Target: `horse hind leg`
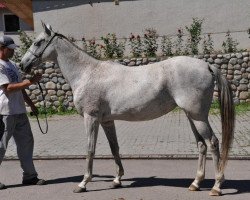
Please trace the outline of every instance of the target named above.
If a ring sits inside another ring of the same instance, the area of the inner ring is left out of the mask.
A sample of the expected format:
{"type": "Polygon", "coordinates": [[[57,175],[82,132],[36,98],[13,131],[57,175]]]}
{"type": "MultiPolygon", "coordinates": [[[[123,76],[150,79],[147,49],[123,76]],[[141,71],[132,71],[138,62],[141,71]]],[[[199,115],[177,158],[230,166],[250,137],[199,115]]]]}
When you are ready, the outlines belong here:
{"type": "Polygon", "coordinates": [[[124,174],[124,170],[122,165],[121,160],[119,153],[119,147],[117,139],[115,126],[114,121],[111,121],[107,123],[102,123],[101,125],[103,128],[109,143],[111,150],[112,154],[114,157],[116,165],[116,170],[117,174],[114,180],[113,181],[113,186],[114,188],[121,187],[122,183],[121,182],[121,178],[124,174]]]}
{"type": "Polygon", "coordinates": [[[198,166],[196,175],[195,179],[189,187],[189,190],[192,191],[197,191],[200,189],[200,185],[203,180],[204,180],[205,176],[205,166],[206,162],[207,146],[204,140],[200,135],[195,126],[191,118],[187,115],[193,132],[195,136],[197,143],[197,145],[199,153],[198,162],[198,166]]]}
{"type": "MultiPolygon", "coordinates": [[[[189,117],[192,121],[193,125],[205,143],[206,144],[202,144],[205,145],[210,149],[212,157],[215,170],[215,183],[212,189],[209,194],[212,196],[220,196],[221,194],[221,186],[224,181],[224,175],[219,168],[220,157],[219,146],[219,142],[217,138],[213,132],[211,127],[208,121],[207,117],[197,118],[197,116],[196,115],[195,119],[189,115],[189,117]]],[[[199,162],[205,164],[205,161],[200,161],[200,156],[199,158],[199,162]]],[[[197,173],[199,178],[199,166],[198,168],[198,172],[197,173]]],[[[203,156],[201,158],[205,159],[203,156]]],[[[193,182],[196,183],[196,181],[193,182]]]]}

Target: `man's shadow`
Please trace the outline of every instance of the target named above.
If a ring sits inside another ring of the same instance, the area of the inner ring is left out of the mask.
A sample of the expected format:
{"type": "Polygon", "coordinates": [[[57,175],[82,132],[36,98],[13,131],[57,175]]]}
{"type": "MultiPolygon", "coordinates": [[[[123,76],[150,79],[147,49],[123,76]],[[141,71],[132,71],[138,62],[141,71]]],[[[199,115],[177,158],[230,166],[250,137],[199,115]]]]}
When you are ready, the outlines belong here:
{"type": "MultiPolygon", "coordinates": [[[[126,179],[122,179],[123,184],[123,188],[130,188],[160,186],[175,187],[188,188],[191,183],[192,183],[193,179],[185,178],[161,178],[153,176],[151,177],[139,177],[126,179]],[[126,182],[133,182],[130,184],[126,185],[126,182]]],[[[233,189],[237,191],[235,192],[223,195],[232,195],[246,193],[250,193],[250,180],[226,180],[222,187],[222,189],[233,189]]],[[[49,185],[65,183],[72,182],[78,183],[82,181],[83,177],[82,174],[81,176],[77,176],[65,177],[48,180],[47,183],[49,185]]],[[[93,175],[92,183],[93,182],[98,182],[103,181],[112,183],[114,177],[109,175],[93,175]],[[94,178],[98,178],[97,180],[94,178]]],[[[206,179],[202,182],[201,186],[201,190],[209,190],[212,188],[214,183],[214,179],[206,179]]],[[[9,185],[8,188],[17,187],[23,186],[20,184],[17,185],[9,185]]],[[[108,189],[88,190],[91,191],[95,191],[108,190],[111,188],[106,188],[108,189]]]]}

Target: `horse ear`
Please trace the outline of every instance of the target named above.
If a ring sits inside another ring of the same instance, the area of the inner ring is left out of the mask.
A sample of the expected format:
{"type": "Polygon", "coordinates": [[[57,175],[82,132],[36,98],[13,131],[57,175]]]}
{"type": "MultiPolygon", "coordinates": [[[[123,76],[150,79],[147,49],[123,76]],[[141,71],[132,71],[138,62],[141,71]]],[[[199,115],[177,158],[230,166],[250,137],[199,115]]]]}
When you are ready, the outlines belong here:
{"type": "Polygon", "coordinates": [[[45,33],[49,35],[50,37],[52,30],[52,29],[50,25],[48,24],[46,25],[44,25],[45,33]]]}

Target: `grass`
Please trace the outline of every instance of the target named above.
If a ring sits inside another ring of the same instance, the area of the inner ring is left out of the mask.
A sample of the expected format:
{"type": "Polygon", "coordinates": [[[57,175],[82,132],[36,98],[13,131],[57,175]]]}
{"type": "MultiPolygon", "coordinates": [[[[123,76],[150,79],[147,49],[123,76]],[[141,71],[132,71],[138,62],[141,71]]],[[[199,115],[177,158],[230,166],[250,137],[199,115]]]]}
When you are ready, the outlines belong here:
{"type": "MultiPolygon", "coordinates": [[[[241,103],[237,105],[235,105],[235,113],[238,114],[243,114],[249,111],[250,111],[250,102],[245,102],[247,103],[241,103]]],[[[216,102],[213,102],[211,106],[210,111],[209,113],[212,114],[219,114],[220,112],[219,106],[219,102],[218,101],[214,101],[216,102]]]]}
{"type": "MultiPolygon", "coordinates": [[[[55,115],[59,115],[61,116],[66,115],[70,115],[77,114],[77,113],[76,109],[68,110],[66,108],[59,106],[59,108],[55,109],[51,107],[46,108],[46,109],[43,107],[38,108],[39,114],[39,118],[45,118],[45,114],[48,116],[46,117],[51,117],[55,115]]],[[[31,116],[29,113],[29,117],[34,118],[35,118],[35,116],[31,116]]]]}
{"type": "MultiPolygon", "coordinates": [[[[237,105],[235,105],[235,113],[238,114],[243,114],[250,111],[250,102],[246,102],[248,103],[241,103],[237,105]]],[[[214,101],[211,105],[210,109],[209,114],[212,115],[220,114],[219,103],[218,101],[214,101]]],[[[181,109],[178,107],[177,107],[171,112],[179,112],[181,109]]]]}

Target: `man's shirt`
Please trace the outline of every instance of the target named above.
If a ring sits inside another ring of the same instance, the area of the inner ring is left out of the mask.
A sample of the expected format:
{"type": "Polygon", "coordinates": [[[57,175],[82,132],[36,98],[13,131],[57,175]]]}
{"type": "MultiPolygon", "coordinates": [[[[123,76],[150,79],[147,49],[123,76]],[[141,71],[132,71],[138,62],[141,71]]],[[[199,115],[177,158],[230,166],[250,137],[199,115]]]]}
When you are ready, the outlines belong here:
{"type": "Polygon", "coordinates": [[[10,61],[7,62],[0,59],[0,115],[11,115],[25,113],[26,109],[24,100],[23,95],[21,90],[14,91],[7,93],[5,93],[3,85],[7,84],[14,83],[22,82],[21,76],[15,63],[14,63],[10,61]]]}

